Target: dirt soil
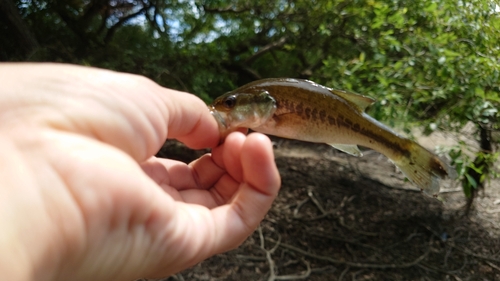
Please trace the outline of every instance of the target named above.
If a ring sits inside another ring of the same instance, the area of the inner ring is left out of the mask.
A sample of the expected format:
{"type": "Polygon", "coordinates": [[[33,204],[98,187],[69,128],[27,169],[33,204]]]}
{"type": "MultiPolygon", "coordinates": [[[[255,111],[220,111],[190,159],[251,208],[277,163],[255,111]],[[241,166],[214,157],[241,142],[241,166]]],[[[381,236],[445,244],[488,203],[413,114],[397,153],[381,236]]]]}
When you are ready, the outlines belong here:
{"type": "MultiPolygon", "coordinates": [[[[499,181],[490,183],[485,193],[477,200],[475,208],[468,217],[464,216],[465,199],[459,184],[445,182],[440,199],[429,198],[414,189],[385,157],[373,151],[366,151],[362,158],[351,157],[324,145],[276,140],[275,156],[282,178],[282,189],[272,208],[258,229],[237,249],[211,258],[191,268],[163,280],[382,280],[500,280],[500,187],[499,181]]],[[[188,162],[204,153],[190,151],[176,143],[169,142],[159,155],[188,162]]]]}

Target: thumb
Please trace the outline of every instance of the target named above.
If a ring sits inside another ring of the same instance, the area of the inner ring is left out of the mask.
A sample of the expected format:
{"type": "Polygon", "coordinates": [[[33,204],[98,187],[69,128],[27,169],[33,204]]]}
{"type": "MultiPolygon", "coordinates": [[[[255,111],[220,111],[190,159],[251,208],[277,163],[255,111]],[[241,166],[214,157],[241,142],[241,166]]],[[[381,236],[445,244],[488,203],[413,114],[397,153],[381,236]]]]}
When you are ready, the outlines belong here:
{"type": "Polygon", "coordinates": [[[274,159],[271,142],[267,136],[257,133],[252,133],[247,138],[242,147],[241,154],[241,160],[243,169],[244,181],[230,204],[219,207],[214,210],[214,216],[216,219],[216,225],[220,225],[221,233],[217,237],[220,251],[225,251],[235,247],[242,243],[256,228],[269,210],[278,193],[281,182],[278,170],[275,164],[274,159]]]}

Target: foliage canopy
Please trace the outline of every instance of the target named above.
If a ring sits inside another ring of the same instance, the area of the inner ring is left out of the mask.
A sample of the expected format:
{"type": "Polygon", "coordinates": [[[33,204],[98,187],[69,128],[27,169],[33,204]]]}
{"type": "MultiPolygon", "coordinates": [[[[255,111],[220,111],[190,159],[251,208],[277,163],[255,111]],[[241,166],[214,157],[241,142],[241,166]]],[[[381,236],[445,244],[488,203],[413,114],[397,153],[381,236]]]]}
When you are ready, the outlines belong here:
{"type": "MultiPolygon", "coordinates": [[[[165,86],[195,93],[207,101],[246,82],[265,77],[297,77],[310,79],[325,85],[361,93],[376,98],[371,114],[389,124],[402,126],[407,130],[416,125],[421,126],[429,133],[436,130],[459,131],[469,122],[478,128],[478,141],[484,141],[481,129],[490,133],[484,136],[493,144],[494,131],[499,130],[500,80],[500,6],[493,0],[330,0],[326,1],[314,0],[110,0],[18,0],[12,3],[21,18],[2,17],[0,59],[8,61],[21,60],[71,62],[142,74],[165,86]]],[[[464,145],[447,149],[463,178],[466,195],[495,171],[494,164],[498,157],[481,144],[482,151],[467,153],[468,147],[464,145]],[[471,177],[470,169],[479,171],[480,177],[471,177]],[[481,168],[473,159],[483,159],[481,168]]],[[[0,13],[8,13],[7,4],[2,3],[0,13]]]]}

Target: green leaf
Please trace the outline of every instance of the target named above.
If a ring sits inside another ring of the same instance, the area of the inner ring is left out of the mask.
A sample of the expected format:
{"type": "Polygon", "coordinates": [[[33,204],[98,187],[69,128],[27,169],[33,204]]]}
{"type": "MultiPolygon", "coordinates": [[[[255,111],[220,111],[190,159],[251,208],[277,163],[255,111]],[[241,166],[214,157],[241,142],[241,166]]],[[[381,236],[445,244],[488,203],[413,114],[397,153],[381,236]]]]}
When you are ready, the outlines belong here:
{"type": "Polygon", "coordinates": [[[478,87],[476,87],[475,90],[475,94],[479,97],[483,99],[485,99],[485,93],[483,89],[484,88],[478,87]]]}
{"type": "Polygon", "coordinates": [[[477,183],[475,179],[470,175],[469,174],[465,174],[465,176],[467,179],[468,184],[475,189],[477,188],[477,183]]]}
{"type": "Polygon", "coordinates": [[[448,49],[444,49],[443,52],[444,55],[448,57],[458,57],[463,56],[459,53],[448,49]]]}
{"type": "Polygon", "coordinates": [[[434,12],[437,8],[437,4],[438,3],[434,2],[432,3],[424,9],[424,11],[429,13],[434,12]]]}
{"type": "Polygon", "coordinates": [[[366,55],[365,52],[361,52],[359,56],[359,60],[362,64],[365,60],[366,55]]]}

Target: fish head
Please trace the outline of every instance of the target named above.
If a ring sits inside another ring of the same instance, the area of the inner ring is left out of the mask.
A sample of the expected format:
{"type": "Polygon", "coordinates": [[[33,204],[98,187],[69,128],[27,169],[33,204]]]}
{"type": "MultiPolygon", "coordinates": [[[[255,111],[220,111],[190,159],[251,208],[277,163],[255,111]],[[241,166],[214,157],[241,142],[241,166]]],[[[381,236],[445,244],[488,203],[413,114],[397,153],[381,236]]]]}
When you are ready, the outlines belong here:
{"type": "Polygon", "coordinates": [[[252,90],[240,91],[236,90],[225,94],[217,98],[209,107],[210,111],[217,121],[223,138],[231,132],[239,128],[255,128],[267,122],[273,115],[276,109],[276,100],[270,95],[268,91],[261,89],[250,89],[252,90]]]}

